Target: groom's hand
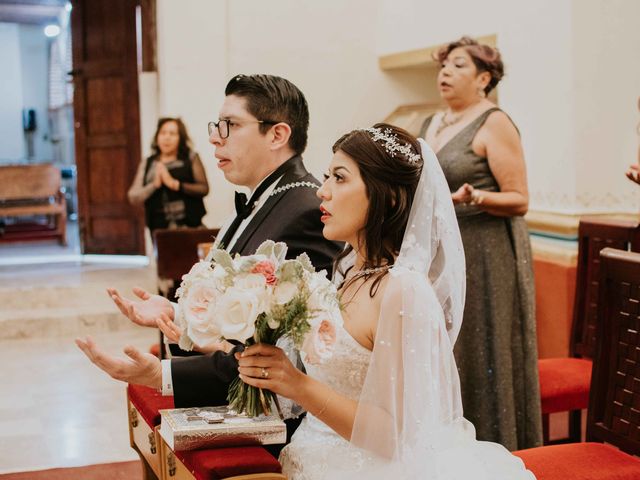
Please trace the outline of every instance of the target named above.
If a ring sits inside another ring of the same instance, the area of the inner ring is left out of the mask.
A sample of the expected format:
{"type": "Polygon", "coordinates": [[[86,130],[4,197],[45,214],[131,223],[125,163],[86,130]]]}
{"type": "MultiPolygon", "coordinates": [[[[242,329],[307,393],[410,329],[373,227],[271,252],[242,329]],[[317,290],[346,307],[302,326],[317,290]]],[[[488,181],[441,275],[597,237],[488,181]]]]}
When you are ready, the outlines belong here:
{"type": "Polygon", "coordinates": [[[159,295],[151,294],[142,288],[134,287],[132,292],[141,300],[130,300],[120,295],[118,291],[114,288],[107,288],[107,292],[121,312],[125,316],[138,325],[149,327],[157,327],[157,320],[163,315],[173,321],[174,311],[170,301],[159,295]]]}
{"type": "Polygon", "coordinates": [[[162,384],[162,372],[160,360],[156,357],[148,353],[143,353],[131,346],[126,346],[123,351],[129,358],[123,359],[112,356],[101,350],[89,336],[84,340],[77,338],[75,343],[93,363],[112,377],[112,378],[130,383],[143,385],[155,388],[161,388],[162,384]]]}

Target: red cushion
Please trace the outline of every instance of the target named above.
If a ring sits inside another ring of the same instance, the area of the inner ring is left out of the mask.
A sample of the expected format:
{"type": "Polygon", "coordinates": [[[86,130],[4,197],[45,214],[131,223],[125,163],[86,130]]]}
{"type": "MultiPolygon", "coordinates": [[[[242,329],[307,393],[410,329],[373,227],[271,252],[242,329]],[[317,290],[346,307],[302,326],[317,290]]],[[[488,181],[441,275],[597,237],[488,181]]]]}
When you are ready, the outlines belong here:
{"type": "Polygon", "coordinates": [[[155,389],[140,385],[128,384],[127,391],[129,399],[139,412],[149,426],[152,428],[160,424],[161,417],[159,413],[160,409],[174,409],[174,400],[173,396],[164,396],[155,389]]]}
{"type": "Polygon", "coordinates": [[[281,473],[281,467],[278,461],[262,447],[256,446],[249,446],[245,447],[233,447],[201,450],[173,452],[198,480],[216,480],[234,476],[261,473],[281,473]]]}
{"type": "Polygon", "coordinates": [[[553,358],[538,360],[542,414],[584,409],[588,407],[592,362],[589,360],[573,358],[553,358]]]}
{"type": "Polygon", "coordinates": [[[590,480],[640,480],[640,458],[629,455],[611,446],[598,443],[576,443],[541,447],[513,452],[513,454],[521,458],[529,470],[536,476],[537,480],[567,480],[571,479],[590,480]]]}

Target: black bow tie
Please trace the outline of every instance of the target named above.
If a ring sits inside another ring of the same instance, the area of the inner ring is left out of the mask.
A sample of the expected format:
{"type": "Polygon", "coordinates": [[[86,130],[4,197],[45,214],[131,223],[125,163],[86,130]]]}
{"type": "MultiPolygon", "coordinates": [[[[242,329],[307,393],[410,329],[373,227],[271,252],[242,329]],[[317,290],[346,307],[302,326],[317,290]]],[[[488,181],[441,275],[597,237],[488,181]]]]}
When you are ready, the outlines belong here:
{"type": "Polygon", "coordinates": [[[265,179],[260,183],[248,201],[246,195],[242,193],[236,192],[234,200],[236,212],[236,217],[228,228],[219,244],[223,248],[228,249],[229,243],[238,229],[240,224],[251,215],[255,205],[264,192],[279,178],[285,174],[289,170],[295,167],[300,157],[294,156],[281,165],[265,179]]]}
{"type": "Polygon", "coordinates": [[[235,192],[235,196],[234,200],[235,204],[235,208],[237,216],[245,219],[250,215],[254,205],[247,204],[247,196],[243,193],[235,192]]]}

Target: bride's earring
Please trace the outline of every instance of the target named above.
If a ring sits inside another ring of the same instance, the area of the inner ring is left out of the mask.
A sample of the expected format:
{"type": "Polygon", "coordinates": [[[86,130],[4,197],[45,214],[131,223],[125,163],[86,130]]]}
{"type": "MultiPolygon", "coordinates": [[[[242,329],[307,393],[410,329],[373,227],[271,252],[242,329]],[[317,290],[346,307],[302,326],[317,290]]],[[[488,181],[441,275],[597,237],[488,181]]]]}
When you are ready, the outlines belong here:
{"type": "Polygon", "coordinates": [[[485,90],[481,87],[479,87],[477,92],[478,96],[482,98],[486,98],[486,94],[485,90]]]}

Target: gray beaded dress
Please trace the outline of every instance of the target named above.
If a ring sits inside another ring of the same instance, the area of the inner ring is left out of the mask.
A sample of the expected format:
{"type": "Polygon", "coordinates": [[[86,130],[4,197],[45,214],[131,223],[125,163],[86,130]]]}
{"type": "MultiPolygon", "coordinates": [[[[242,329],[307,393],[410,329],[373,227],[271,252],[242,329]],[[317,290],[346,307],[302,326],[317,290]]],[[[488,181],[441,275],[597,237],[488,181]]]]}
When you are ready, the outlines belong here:
{"type": "MultiPolygon", "coordinates": [[[[456,205],[456,213],[465,250],[467,277],[466,301],[462,326],[454,351],[460,375],[464,416],[474,424],[478,439],[500,443],[511,450],[540,446],[542,439],[542,428],[538,377],[534,282],[530,244],[526,223],[522,217],[500,217],[489,214],[472,205],[456,205]]],[[[499,186],[489,167],[487,159],[475,155],[471,142],[490,114],[500,109],[492,108],[479,116],[443,146],[437,154],[451,191],[455,193],[465,182],[483,191],[499,191],[499,186]]],[[[420,136],[424,138],[432,116],[423,123],[420,136]]]]}

